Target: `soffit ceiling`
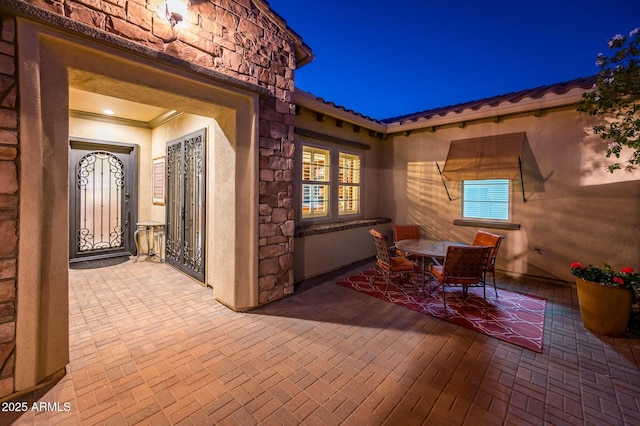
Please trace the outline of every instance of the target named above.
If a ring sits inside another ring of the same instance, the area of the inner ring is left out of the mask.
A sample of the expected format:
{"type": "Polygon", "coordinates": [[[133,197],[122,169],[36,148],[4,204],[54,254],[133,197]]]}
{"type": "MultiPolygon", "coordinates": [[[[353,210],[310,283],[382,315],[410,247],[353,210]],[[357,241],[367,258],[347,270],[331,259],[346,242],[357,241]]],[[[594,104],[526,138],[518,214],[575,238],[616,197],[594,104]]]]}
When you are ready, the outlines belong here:
{"type": "Polygon", "coordinates": [[[74,88],[69,88],[69,110],[78,113],[83,113],[92,116],[99,116],[104,118],[119,119],[143,123],[149,125],[155,120],[170,113],[169,109],[144,104],[90,92],[74,88]],[[114,113],[110,115],[104,112],[106,110],[110,110],[114,113]]]}

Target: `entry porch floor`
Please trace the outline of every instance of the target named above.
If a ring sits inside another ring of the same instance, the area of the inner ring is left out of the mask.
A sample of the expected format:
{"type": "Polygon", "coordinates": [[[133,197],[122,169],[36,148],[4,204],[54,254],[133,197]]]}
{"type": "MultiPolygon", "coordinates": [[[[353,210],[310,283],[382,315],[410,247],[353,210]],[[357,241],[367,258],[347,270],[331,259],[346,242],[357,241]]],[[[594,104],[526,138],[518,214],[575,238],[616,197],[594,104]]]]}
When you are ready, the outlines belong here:
{"type": "Polygon", "coordinates": [[[260,424],[397,425],[513,425],[640,424],[640,339],[614,339],[595,336],[582,327],[574,288],[530,280],[498,276],[498,286],[548,298],[543,353],[539,354],[334,284],[336,280],[372,266],[370,262],[346,268],[333,274],[305,282],[291,296],[247,313],[235,313],[213,299],[213,292],[165,264],[142,260],[99,269],[70,271],[70,360],[66,375],[54,386],[24,397],[30,408],[25,414],[1,417],[18,425],[115,425],[130,424],[161,425],[260,424]],[[31,409],[33,401],[59,403],[46,405],[41,411],[31,409]]]}

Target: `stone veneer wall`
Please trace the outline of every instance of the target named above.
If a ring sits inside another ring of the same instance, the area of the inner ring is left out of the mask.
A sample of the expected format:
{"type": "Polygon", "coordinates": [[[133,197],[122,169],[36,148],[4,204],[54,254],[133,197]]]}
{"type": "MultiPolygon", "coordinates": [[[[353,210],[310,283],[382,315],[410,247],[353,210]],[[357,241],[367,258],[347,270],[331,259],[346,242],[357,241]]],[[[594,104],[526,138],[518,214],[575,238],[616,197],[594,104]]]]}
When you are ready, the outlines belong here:
{"type": "Polygon", "coordinates": [[[259,303],[263,304],[293,292],[293,254],[294,224],[292,171],[294,150],[293,136],[294,108],[294,83],[293,78],[296,61],[294,41],[251,0],[208,0],[191,5],[176,34],[165,19],[161,17],[165,2],[158,0],[24,0],[33,5],[76,21],[192,63],[267,89],[271,96],[262,96],[259,107],[260,120],[259,125],[260,144],[259,155],[260,178],[259,257],[259,303]]]}
{"type": "Polygon", "coordinates": [[[16,282],[18,239],[18,208],[19,192],[18,169],[18,118],[15,31],[15,21],[13,17],[0,16],[0,397],[11,394],[14,386],[14,359],[16,320],[16,282]]]}
{"type": "Polygon", "coordinates": [[[260,185],[259,189],[260,199],[259,213],[260,217],[259,234],[259,304],[293,293],[294,275],[293,251],[295,224],[294,220],[293,183],[294,140],[293,131],[294,115],[291,108],[292,104],[273,98],[266,99],[262,98],[260,108],[260,142],[259,175],[260,185]],[[267,112],[266,118],[263,112],[267,112]]]}

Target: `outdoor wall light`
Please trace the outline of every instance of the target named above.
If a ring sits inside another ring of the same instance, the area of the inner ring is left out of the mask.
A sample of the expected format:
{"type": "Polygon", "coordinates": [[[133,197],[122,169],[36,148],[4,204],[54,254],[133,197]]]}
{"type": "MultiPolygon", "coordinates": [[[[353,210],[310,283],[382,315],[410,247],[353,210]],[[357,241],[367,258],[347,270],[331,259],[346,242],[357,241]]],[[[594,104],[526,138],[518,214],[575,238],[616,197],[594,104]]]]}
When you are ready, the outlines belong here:
{"type": "Polygon", "coordinates": [[[183,0],[166,0],[165,4],[166,14],[166,18],[173,28],[182,21],[186,15],[187,9],[187,2],[183,0]]]}

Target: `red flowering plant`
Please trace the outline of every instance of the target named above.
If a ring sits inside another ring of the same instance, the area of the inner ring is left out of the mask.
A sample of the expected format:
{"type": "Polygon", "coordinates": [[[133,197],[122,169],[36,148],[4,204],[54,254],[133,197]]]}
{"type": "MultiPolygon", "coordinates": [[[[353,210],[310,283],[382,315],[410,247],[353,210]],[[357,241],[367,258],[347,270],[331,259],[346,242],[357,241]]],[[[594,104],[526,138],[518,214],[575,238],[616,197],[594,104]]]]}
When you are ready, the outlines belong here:
{"type": "Polygon", "coordinates": [[[640,274],[635,272],[632,268],[628,267],[621,268],[619,271],[615,271],[608,262],[604,262],[602,267],[591,265],[583,266],[581,263],[575,262],[571,264],[571,271],[573,275],[579,278],[606,286],[619,287],[633,289],[640,288],[640,274]]]}
{"type": "Polygon", "coordinates": [[[631,313],[629,321],[628,330],[637,335],[640,335],[640,273],[636,272],[630,267],[621,268],[619,271],[615,271],[610,264],[604,262],[602,267],[591,265],[583,266],[581,263],[575,262],[571,264],[571,272],[576,277],[602,285],[607,286],[626,288],[633,290],[631,313]]]}

